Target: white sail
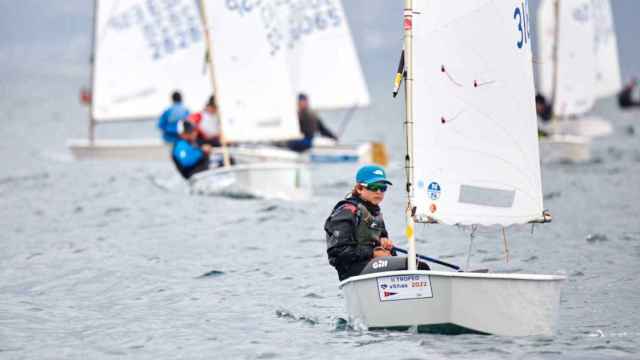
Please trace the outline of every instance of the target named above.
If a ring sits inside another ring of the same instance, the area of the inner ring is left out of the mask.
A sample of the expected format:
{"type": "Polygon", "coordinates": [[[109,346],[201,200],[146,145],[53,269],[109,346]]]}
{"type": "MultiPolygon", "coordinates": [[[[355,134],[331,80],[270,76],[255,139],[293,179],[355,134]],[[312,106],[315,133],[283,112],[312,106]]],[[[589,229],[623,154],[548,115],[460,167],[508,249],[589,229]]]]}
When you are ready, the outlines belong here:
{"type": "Polygon", "coordinates": [[[594,31],[593,14],[590,0],[559,1],[558,14],[559,23],[557,57],[557,82],[554,100],[554,114],[560,117],[583,114],[591,109],[596,99],[595,89],[595,57],[593,41],[594,37],[594,31]]]}
{"type": "Polygon", "coordinates": [[[202,108],[211,92],[211,84],[204,65],[205,45],[198,9],[193,0],[155,1],[135,0],[97,0],[96,5],[96,27],[94,45],[93,115],[96,121],[110,121],[141,118],[157,117],[170,103],[170,95],[175,90],[182,91],[185,103],[191,110],[198,110],[202,108]]]}
{"type": "Polygon", "coordinates": [[[591,109],[596,99],[595,82],[596,61],[594,47],[594,20],[591,0],[582,0],[560,1],[547,0],[542,1],[538,13],[538,19],[541,39],[539,38],[541,61],[539,82],[543,93],[553,100],[554,114],[560,117],[583,114],[591,109]],[[556,33],[556,21],[560,24],[556,33]],[[554,55],[555,46],[558,53],[554,55]],[[551,88],[555,82],[555,89],[551,88]]]}
{"type": "Polygon", "coordinates": [[[228,141],[262,141],[301,138],[296,109],[296,97],[291,84],[287,67],[287,56],[281,31],[282,25],[278,16],[273,16],[278,0],[266,0],[255,6],[239,1],[210,1],[204,3],[210,35],[212,56],[217,95],[216,95],[223,126],[224,137],[228,141]]]}
{"type": "Polygon", "coordinates": [[[555,27],[555,10],[554,5],[556,0],[541,0],[536,15],[536,27],[535,37],[537,41],[536,67],[537,79],[537,90],[550,101],[553,95],[554,77],[554,61],[555,27]]]}
{"type": "Polygon", "coordinates": [[[291,79],[295,92],[308,94],[313,107],[317,109],[336,109],[368,106],[370,101],[367,87],[352,38],[347,18],[340,0],[329,0],[312,2],[305,0],[293,0],[289,2],[281,2],[279,12],[287,14],[284,33],[289,35],[288,43],[291,79]]]}
{"type": "Polygon", "coordinates": [[[597,97],[607,97],[615,94],[622,88],[622,84],[618,53],[617,40],[611,6],[609,0],[592,0],[592,4],[595,30],[594,37],[594,46],[596,65],[596,86],[595,88],[597,97]]]}
{"type": "Polygon", "coordinates": [[[542,218],[542,196],[535,109],[532,64],[529,34],[529,17],[526,3],[519,0],[467,0],[463,2],[415,0],[413,56],[414,82],[414,203],[419,221],[428,218],[447,224],[509,225],[542,218]]]}

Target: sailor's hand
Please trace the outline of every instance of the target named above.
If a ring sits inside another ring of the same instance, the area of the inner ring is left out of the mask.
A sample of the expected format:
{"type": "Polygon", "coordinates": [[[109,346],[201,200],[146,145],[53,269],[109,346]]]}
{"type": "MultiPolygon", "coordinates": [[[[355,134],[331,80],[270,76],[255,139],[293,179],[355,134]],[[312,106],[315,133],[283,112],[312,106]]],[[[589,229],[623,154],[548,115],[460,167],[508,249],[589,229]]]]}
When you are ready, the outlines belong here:
{"type": "Polygon", "coordinates": [[[390,251],[384,248],[380,247],[376,247],[375,249],[374,247],[373,256],[374,258],[377,257],[391,256],[391,255],[390,251]]]}
{"type": "Polygon", "coordinates": [[[393,244],[391,240],[385,237],[381,238],[380,239],[380,247],[381,247],[387,250],[391,250],[393,248],[393,244]]]}
{"type": "Polygon", "coordinates": [[[204,152],[208,154],[211,152],[212,146],[208,144],[205,144],[201,147],[203,151],[204,152]]]}

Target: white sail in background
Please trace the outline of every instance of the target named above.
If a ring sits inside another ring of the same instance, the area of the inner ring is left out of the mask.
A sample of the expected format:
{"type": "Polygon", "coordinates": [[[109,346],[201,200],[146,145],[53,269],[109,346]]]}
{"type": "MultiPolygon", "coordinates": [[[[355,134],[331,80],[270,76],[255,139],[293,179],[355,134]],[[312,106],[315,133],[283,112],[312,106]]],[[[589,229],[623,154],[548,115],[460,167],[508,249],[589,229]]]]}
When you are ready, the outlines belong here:
{"type": "Polygon", "coordinates": [[[556,22],[555,19],[555,0],[541,0],[536,15],[536,31],[535,36],[537,39],[536,70],[537,76],[537,90],[550,101],[553,95],[554,78],[553,80],[555,63],[554,59],[555,29],[556,22]]]}
{"type": "Polygon", "coordinates": [[[415,0],[413,56],[414,82],[414,200],[418,219],[431,218],[446,224],[458,224],[507,225],[527,222],[542,217],[542,194],[534,95],[534,87],[527,4],[520,0],[467,0],[463,2],[415,0]]]}
{"type": "Polygon", "coordinates": [[[592,4],[595,30],[594,37],[594,49],[596,58],[596,86],[595,88],[597,97],[605,97],[613,95],[620,91],[622,87],[621,75],[618,52],[617,39],[611,6],[609,0],[592,0],[592,4]]]}
{"type": "Polygon", "coordinates": [[[560,117],[585,113],[591,109],[596,99],[595,89],[595,56],[593,40],[594,34],[593,12],[591,6],[591,0],[574,0],[570,1],[560,1],[558,18],[560,24],[558,33],[557,64],[557,82],[554,100],[554,113],[560,117]]]}
{"type": "Polygon", "coordinates": [[[288,44],[291,80],[295,91],[308,94],[313,107],[317,109],[336,109],[368,106],[370,101],[367,87],[352,38],[347,18],[340,0],[329,0],[312,2],[305,0],[294,0],[277,5],[280,13],[286,13],[287,17],[284,23],[285,28],[283,33],[289,35],[288,44]]]}
{"type": "Polygon", "coordinates": [[[170,104],[170,95],[175,90],[182,91],[185,105],[194,110],[201,109],[212,92],[209,77],[205,71],[204,62],[205,50],[203,33],[197,6],[193,0],[156,1],[134,0],[97,0],[96,5],[96,27],[94,45],[93,115],[96,121],[110,121],[156,117],[170,104]]]}
{"type": "Polygon", "coordinates": [[[217,100],[223,127],[224,136],[227,141],[263,141],[301,138],[296,107],[296,96],[291,84],[287,67],[287,55],[281,21],[273,12],[279,1],[275,0],[262,1],[254,6],[242,1],[211,1],[204,1],[205,11],[210,34],[212,58],[216,82],[217,100]]]}
{"type": "Polygon", "coordinates": [[[596,58],[594,48],[595,29],[593,11],[590,0],[557,1],[557,15],[556,12],[556,0],[547,0],[541,2],[538,13],[540,61],[539,83],[541,87],[541,92],[549,98],[554,100],[554,114],[560,117],[583,114],[591,109],[597,96],[594,90],[596,86],[596,58]],[[554,61],[554,46],[556,46],[556,17],[560,25],[557,31],[557,65],[554,61]],[[556,88],[552,89],[554,82],[555,75],[556,88]]]}

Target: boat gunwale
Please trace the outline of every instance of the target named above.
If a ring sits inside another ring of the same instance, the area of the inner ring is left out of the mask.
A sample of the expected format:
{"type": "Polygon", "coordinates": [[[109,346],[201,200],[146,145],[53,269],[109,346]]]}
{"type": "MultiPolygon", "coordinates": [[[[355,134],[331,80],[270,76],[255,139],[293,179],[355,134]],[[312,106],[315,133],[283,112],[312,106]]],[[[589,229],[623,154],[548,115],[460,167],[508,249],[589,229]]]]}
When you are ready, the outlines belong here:
{"type": "Polygon", "coordinates": [[[462,272],[437,271],[429,270],[417,270],[413,271],[405,270],[397,270],[395,271],[380,272],[362,275],[354,276],[340,282],[339,289],[350,283],[382,277],[404,275],[424,275],[448,277],[467,278],[482,278],[487,279],[510,280],[537,281],[563,281],[567,280],[567,276],[563,275],[529,274],[501,273],[484,273],[462,272]]]}
{"type": "Polygon", "coordinates": [[[244,172],[256,170],[261,171],[296,170],[300,169],[301,170],[308,168],[306,164],[295,162],[278,161],[270,162],[250,163],[238,164],[227,167],[221,167],[213,168],[194,174],[190,180],[191,182],[202,180],[212,176],[225,173],[244,172]]]}

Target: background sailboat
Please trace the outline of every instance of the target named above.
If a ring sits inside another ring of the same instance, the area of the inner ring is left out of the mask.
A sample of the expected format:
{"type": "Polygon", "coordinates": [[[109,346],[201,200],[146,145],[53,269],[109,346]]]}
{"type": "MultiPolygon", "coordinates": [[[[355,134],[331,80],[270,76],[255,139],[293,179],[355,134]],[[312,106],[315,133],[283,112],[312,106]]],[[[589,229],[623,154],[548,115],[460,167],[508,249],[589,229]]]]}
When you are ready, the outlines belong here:
{"type": "MultiPolygon", "coordinates": [[[[223,142],[263,142],[295,139],[301,137],[296,108],[296,98],[291,83],[288,79],[287,56],[286,51],[274,51],[271,34],[279,29],[278,18],[265,16],[265,7],[275,6],[276,2],[264,3],[261,8],[232,7],[229,2],[209,1],[201,0],[201,13],[208,41],[210,72],[219,112],[223,142]]],[[[275,162],[271,161],[229,166],[210,170],[197,174],[190,179],[193,189],[198,192],[227,194],[231,195],[288,198],[304,198],[310,194],[310,176],[304,164],[293,162],[275,162]]]]}
{"type": "Polygon", "coordinates": [[[615,94],[621,87],[616,38],[612,15],[608,0],[579,0],[575,1],[545,0],[540,5],[537,18],[540,38],[538,42],[540,56],[538,78],[540,92],[552,101],[553,111],[557,121],[544,129],[557,134],[591,137],[607,135],[612,131],[611,125],[601,118],[588,114],[597,99],[615,94]],[[565,121],[569,119],[578,121],[565,121]]]}
{"type": "MultiPolygon", "coordinates": [[[[328,0],[316,3],[303,1],[295,2],[280,12],[284,17],[284,34],[289,34],[286,43],[289,62],[289,70],[293,87],[296,93],[304,93],[308,95],[315,110],[326,112],[340,110],[345,113],[337,133],[341,135],[356,109],[370,106],[370,96],[353,41],[347,17],[341,2],[337,0],[328,0]]],[[[316,136],[311,153],[312,160],[325,162],[351,158],[360,158],[366,162],[380,162],[379,156],[373,156],[374,147],[385,151],[384,145],[369,142],[355,146],[351,145],[338,145],[330,139],[316,136]]]]}
{"type": "MultiPolygon", "coordinates": [[[[347,18],[340,0],[328,0],[321,2],[293,1],[289,2],[278,2],[266,1],[254,6],[238,3],[230,3],[228,8],[240,14],[257,12],[271,19],[267,37],[273,53],[284,53],[287,60],[288,76],[280,81],[289,80],[295,94],[303,93],[308,95],[313,109],[320,112],[335,111],[344,111],[344,117],[337,132],[341,136],[355,110],[369,105],[370,97],[353,41],[347,18]]],[[[238,156],[251,159],[272,159],[320,162],[386,162],[387,153],[384,144],[368,142],[356,145],[338,144],[330,139],[316,136],[309,153],[299,157],[265,146],[236,148],[232,150],[238,156]]]]}
{"type": "MultiPolygon", "coordinates": [[[[89,136],[87,140],[72,139],[67,144],[77,159],[144,159],[167,160],[167,147],[158,138],[132,139],[95,139],[95,128],[98,124],[156,119],[162,110],[168,106],[170,93],[176,89],[183,91],[186,106],[193,111],[200,110],[213,90],[204,63],[205,53],[202,26],[195,1],[184,0],[168,3],[158,3],[139,0],[96,1],[93,42],[92,84],[93,100],[90,105],[89,136]]],[[[369,95],[351,37],[346,16],[339,0],[334,0],[321,4],[298,3],[293,5],[265,3],[252,9],[272,17],[272,26],[269,35],[270,45],[287,54],[288,74],[279,81],[290,81],[296,94],[301,91],[310,94],[316,107],[320,110],[353,109],[369,105],[369,95]],[[326,55],[338,48],[340,52],[328,59],[326,55]]],[[[356,145],[336,144],[319,140],[309,156],[302,156],[285,150],[262,147],[258,149],[248,146],[232,149],[238,158],[249,162],[276,159],[291,161],[357,161],[372,162],[375,149],[385,148],[371,143],[356,145]]],[[[230,2],[227,7],[242,14],[248,10],[247,4],[230,2]]]]}
{"type": "Polygon", "coordinates": [[[368,328],[417,326],[428,331],[488,333],[502,335],[547,335],[553,332],[558,313],[562,276],[522,274],[489,274],[415,270],[414,221],[446,224],[507,226],[548,220],[543,211],[534,96],[532,61],[529,39],[529,16],[526,2],[478,0],[459,2],[427,0],[406,0],[404,19],[406,79],[407,209],[407,235],[409,243],[408,270],[389,271],[392,258],[373,259],[372,273],[352,277],[341,283],[350,318],[368,328]]]}
{"type": "Polygon", "coordinates": [[[205,48],[204,37],[196,3],[190,0],[178,0],[170,2],[152,2],[140,0],[95,0],[94,11],[94,28],[92,52],[92,100],[90,105],[89,138],[84,140],[69,140],[68,145],[76,159],[114,159],[167,160],[169,150],[158,137],[142,139],[96,139],[95,127],[100,124],[155,119],[170,103],[171,92],[175,90],[183,91],[185,105],[191,109],[201,109],[211,94],[211,86],[203,67],[205,48]]]}

